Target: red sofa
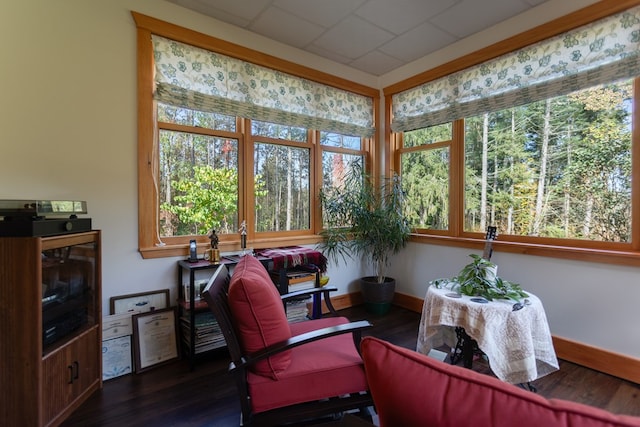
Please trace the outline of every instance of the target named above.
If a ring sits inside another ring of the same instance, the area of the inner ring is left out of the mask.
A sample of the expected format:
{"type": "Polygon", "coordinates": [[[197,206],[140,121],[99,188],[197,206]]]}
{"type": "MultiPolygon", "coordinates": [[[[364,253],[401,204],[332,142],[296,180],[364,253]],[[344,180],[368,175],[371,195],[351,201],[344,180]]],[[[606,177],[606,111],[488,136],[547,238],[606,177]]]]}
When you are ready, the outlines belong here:
{"type": "Polygon", "coordinates": [[[413,351],[373,337],[365,337],[361,345],[366,375],[379,418],[381,427],[437,426],[442,427],[547,427],[551,426],[574,427],[640,427],[640,418],[613,414],[604,410],[564,400],[548,399],[529,391],[468,369],[447,364],[413,351]]]}

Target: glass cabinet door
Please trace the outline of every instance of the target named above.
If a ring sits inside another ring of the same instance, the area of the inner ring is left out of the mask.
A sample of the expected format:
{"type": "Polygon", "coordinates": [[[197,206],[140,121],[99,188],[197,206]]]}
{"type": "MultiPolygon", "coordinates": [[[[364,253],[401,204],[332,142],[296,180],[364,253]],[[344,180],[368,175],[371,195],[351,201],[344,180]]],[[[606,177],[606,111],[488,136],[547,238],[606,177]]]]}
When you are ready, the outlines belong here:
{"type": "Polygon", "coordinates": [[[83,242],[67,241],[57,238],[55,242],[43,242],[43,249],[41,254],[42,266],[42,312],[43,334],[43,349],[79,330],[95,325],[99,317],[96,312],[96,268],[97,242],[83,242]]]}

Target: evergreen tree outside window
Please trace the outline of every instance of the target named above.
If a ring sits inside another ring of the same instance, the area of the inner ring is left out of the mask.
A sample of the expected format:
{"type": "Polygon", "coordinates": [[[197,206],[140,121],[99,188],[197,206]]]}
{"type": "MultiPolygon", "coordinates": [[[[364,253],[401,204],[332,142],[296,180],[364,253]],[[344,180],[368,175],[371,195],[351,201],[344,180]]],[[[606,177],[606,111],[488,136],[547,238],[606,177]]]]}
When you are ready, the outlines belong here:
{"type": "Polygon", "coordinates": [[[465,170],[464,227],[467,232],[483,232],[489,224],[497,226],[502,234],[570,239],[581,239],[608,242],[630,242],[631,192],[631,132],[632,82],[627,82],[596,87],[559,97],[493,113],[472,117],[465,120],[465,170]]]}

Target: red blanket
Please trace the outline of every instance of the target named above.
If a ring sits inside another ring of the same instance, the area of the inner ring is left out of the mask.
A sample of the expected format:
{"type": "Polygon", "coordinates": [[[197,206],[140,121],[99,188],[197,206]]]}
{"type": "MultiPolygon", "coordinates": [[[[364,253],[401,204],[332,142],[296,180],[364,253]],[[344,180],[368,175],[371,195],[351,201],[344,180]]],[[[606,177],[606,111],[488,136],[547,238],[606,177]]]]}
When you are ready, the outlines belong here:
{"type": "Polygon", "coordinates": [[[322,253],[313,249],[297,246],[291,246],[289,247],[285,247],[269,249],[265,249],[258,252],[259,255],[273,259],[273,269],[277,271],[283,268],[287,269],[302,265],[313,264],[319,268],[322,273],[326,272],[327,264],[327,259],[322,253]]]}

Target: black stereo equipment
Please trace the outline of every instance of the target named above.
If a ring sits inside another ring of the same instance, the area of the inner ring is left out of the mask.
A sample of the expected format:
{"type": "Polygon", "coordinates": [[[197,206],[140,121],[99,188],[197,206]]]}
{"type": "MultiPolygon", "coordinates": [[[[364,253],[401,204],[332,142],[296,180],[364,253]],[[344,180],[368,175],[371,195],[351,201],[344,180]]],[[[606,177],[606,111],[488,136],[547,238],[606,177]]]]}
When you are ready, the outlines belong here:
{"type": "Polygon", "coordinates": [[[86,201],[16,200],[0,200],[0,215],[3,219],[0,223],[0,237],[42,237],[87,231],[91,231],[91,218],[79,218],[78,214],[87,214],[86,201]]]}
{"type": "Polygon", "coordinates": [[[46,319],[43,323],[43,347],[53,343],[59,339],[78,329],[87,323],[87,313],[83,308],[77,307],[62,314],[52,319],[46,319]]]}

